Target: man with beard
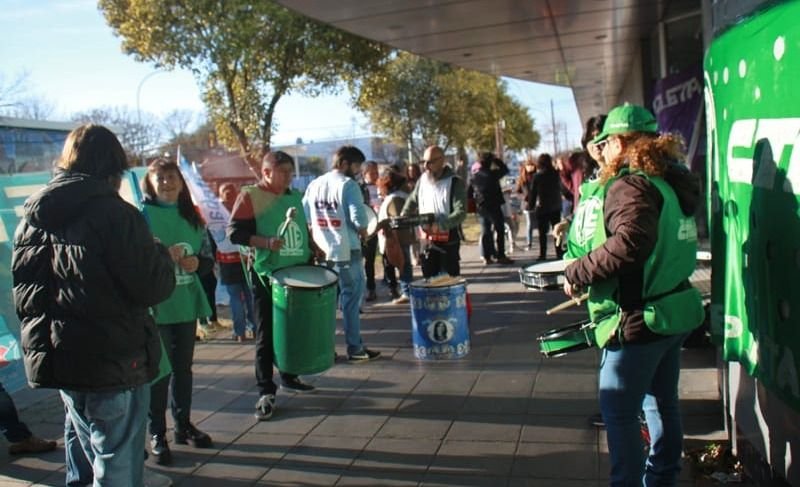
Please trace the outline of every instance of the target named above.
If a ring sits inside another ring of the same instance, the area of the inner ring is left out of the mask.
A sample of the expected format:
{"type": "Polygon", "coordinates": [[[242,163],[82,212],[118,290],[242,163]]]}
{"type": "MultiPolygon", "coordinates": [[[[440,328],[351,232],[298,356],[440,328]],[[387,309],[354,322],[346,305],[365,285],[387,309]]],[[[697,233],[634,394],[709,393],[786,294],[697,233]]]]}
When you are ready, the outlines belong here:
{"type": "Polygon", "coordinates": [[[408,216],[424,214],[433,214],[434,222],[420,226],[424,238],[423,245],[425,250],[421,254],[421,264],[423,276],[429,278],[444,273],[454,276],[460,276],[460,240],[458,228],[466,218],[466,190],[464,181],[453,172],[452,168],[447,166],[443,149],[437,146],[430,146],[425,150],[423,162],[425,170],[405,202],[401,216],[408,216]]]}
{"type": "Polygon", "coordinates": [[[303,199],[303,207],[315,243],[324,252],[327,265],[338,273],[341,305],[348,360],[352,363],[367,362],[378,357],[380,352],[367,349],[363,344],[360,331],[360,306],[365,287],[365,273],[360,241],[366,237],[367,218],[364,210],[362,193],[354,178],[360,172],[365,156],[357,147],[347,145],[339,148],[333,156],[332,169],[309,184],[303,199]]]}

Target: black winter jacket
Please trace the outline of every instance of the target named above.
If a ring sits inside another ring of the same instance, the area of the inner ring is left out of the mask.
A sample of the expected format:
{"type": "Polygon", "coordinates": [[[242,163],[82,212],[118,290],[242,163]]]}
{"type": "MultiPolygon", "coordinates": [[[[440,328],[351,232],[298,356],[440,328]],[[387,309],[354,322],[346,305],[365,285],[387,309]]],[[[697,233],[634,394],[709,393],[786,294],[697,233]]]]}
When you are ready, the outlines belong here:
{"type": "Polygon", "coordinates": [[[60,171],[45,188],[30,197],[24,206],[24,216],[15,234],[12,264],[15,308],[20,320],[25,369],[30,386],[92,392],[124,390],[147,383],[156,376],[160,357],[159,335],[147,308],[167,298],[175,286],[174,266],[165,247],[155,243],[144,219],[137,209],[123,200],[107,181],[81,174],[60,171]]]}
{"type": "Polygon", "coordinates": [[[508,168],[502,161],[495,161],[496,168],[486,168],[482,167],[473,176],[471,185],[476,203],[479,209],[494,210],[500,209],[505,201],[501,186],[501,179],[510,172],[508,168]]]}

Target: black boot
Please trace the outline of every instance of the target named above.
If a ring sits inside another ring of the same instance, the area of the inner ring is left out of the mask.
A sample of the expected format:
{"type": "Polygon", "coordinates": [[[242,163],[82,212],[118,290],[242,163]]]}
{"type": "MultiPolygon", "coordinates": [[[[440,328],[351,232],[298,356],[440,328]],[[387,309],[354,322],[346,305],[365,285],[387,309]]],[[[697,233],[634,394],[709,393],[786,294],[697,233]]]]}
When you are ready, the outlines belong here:
{"type": "Polygon", "coordinates": [[[158,465],[170,465],[172,462],[172,456],[165,435],[161,434],[152,435],[150,442],[150,452],[158,465]]]}
{"type": "Polygon", "coordinates": [[[199,430],[193,424],[189,423],[183,427],[176,427],[174,435],[175,443],[180,444],[191,444],[197,448],[210,448],[213,444],[211,437],[206,433],[199,430]]]}

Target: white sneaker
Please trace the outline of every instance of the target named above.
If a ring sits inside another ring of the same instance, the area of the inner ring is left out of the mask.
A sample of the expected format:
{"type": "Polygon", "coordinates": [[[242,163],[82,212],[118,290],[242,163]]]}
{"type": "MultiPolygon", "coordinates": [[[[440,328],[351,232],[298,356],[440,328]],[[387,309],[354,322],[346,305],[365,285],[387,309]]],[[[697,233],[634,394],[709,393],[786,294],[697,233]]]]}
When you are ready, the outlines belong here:
{"type": "Polygon", "coordinates": [[[409,296],[405,294],[402,294],[402,295],[392,301],[392,304],[404,304],[409,302],[410,300],[409,296]]]}

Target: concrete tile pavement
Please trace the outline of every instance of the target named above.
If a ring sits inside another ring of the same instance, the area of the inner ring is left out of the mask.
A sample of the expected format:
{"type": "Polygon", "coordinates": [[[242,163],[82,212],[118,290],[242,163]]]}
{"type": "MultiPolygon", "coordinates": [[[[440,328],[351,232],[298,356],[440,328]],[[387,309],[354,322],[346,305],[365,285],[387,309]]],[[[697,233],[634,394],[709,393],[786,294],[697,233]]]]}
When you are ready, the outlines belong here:
{"type": "MultiPolygon", "coordinates": [[[[604,431],[588,425],[587,417],[598,411],[596,373],[600,351],[591,349],[548,360],[539,354],[535,338],[539,333],[583,319],[585,311],[573,308],[548,318],[543,311],[565,299],[560,291],[529,292],[518,283],[518,266],[481,265],[475,244],[462,247],[462,274],[468,279],[473,311],[470,325],[472,349],[468,356],[455,361],[419,361],[412,356],[410,307],[388,304],[388,291],[379,287],[379,302],[364,307],[363,335],[366,345],[384,352],[379,360],[365,364],[339,363],[321,375],[306,377],[318,390],[304,395],[279,391],[276,414],[269,422],[256,422],[252,411],[257,398],[254,386],[252,344],[238,344],[222,338],[196,345],[193,421],[214,438],[215,447],[204,451],[171,443],[175,464],[168,468],[149,466],[183,486],[321,485],[326,486],[549,486],[582,487],[606,485],[608,462],[604,431]]],[[[681,385],[687,438],[724,439],[713,349],[686,350],[681,385]]],[[[0,485],[64,485],[63,449],[36,457],[9,457],[0,445],[0,485]]],[[[26,391],[15,396],[24,419],[39,436],[61,438],[64,413],[57,395],[51,391],[26,391]]],[[[514,253],[518,262],[532,261],[535,251],[514,253]]],[[[681,485],[694,485],[688,467],[681,475],[681,485]]],[[[337,336],[337,352],[345,353],[340,329],[337,336]]]]}

